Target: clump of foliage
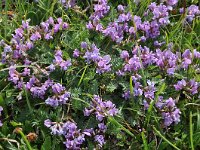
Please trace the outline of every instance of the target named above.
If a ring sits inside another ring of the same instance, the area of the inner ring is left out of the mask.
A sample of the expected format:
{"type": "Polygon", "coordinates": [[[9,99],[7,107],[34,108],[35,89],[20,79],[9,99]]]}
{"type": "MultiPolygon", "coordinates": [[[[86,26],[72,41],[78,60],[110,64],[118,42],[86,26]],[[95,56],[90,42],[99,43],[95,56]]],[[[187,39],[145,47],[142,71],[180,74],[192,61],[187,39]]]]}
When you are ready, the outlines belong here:
{"type": "Polygon", "coordinates": [[[24,0],[18,1],[7,0],[0,2],[1,21],[0,28],[0,49],[1,53],[0,74],[0,149],[40,149],[44,150],[59,149],[134,149],[200,149],[200,114],[199,109],[200,93],[200,40],[199,36],[200,22],[200,11],[197,0],[192,2],[173,0],[157,1],[145,0],[137,1],[123,0],[119,1],[109,0],[82,1],[76,0],[40,0],[28,1],[24,0]]]}

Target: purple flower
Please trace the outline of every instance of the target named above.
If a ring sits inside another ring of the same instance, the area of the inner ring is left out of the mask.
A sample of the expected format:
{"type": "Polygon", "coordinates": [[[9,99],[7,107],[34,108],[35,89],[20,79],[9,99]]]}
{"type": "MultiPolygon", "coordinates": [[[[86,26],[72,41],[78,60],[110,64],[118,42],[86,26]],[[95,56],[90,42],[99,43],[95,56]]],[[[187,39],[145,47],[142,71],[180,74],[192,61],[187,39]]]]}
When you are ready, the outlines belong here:
{"type": "Polygon", "coordinates": [[[129,54],[128,51],[123,50],[120,55],[121,58],[124,59],[128,59],[129,58],[129,54]]]}
{"type": "Polygon", "coordinates": [[[61,125],[59,123],[55,123],[54,125],[50,127],[51,129],[51,133],[54,135],[62,135],[63,133],[63,131],[61,125]]]}
{"type": "Polygon", "coordinates": [[[89,116],[92,112],[93,110],[85,108],[84,111],[84,116],[89,116]]]}
{"type": "Polygon", "coordinates": [[[50,119],[48,119],[44,121],[44,125],[47,127],[51,127],[52,123],[50,119]]]}
{"type": "Polygon", "coordinates": [[[30,74],[30,69],[26,68],[24,68],[24,71],[22,73],[23,76],[29,76],[30,74]]]}
{"type": "Polygon", "coordinates": [[[129,30],[130,35],[131,34],[135,34],[136,33],[135,28],[136,27],[130,27],[129,30]]]}
{"type": "Polygon", "coordinates": [[[85,58],[88,63],[92,62],[90,61],[97,62],[101,59],[99,49],[95,46],[97,45],[93,44],[92,45],[90,52],[88,49],[87,51],[83,57],[85,58]]]}
{"type": "Polygon", "coordinates": [[[120,5],[118,5],[117,10],[120,12],[124,12],[124,6],[120,5]]]}
{"type": "Polygon", "coordinates": [[[43,22],[40,24],[45,33],[47,33],[49,30],[49,23],[47,22],[43,22]]]}
{"type": "Polygon", "coordinates": [[[168,0],[166,1],[167,5],[168,5],[172,6],[177,4],[178,2],[178,0],[168,0]]]}
{"type": "Polygon", "coordinates": [[[154,94],[156,90],[157,89],[153,86],[155,85],[153,81],[152,83],[149,79],[147,82],[148,86],[146,87],[145,88],[144,94],[145,98],[152,99],[153,101],[154,97],[154,94]]]}
{"type": "Polygon", "coordinates": [[[187,14],[186,19],[188,22],[192,22],[195,17],[195,16],[200,15],[200,11],[198,7],[199,6],[193,5],[192,5],[188,7],[187,10],[187,14]]]}
{"type": "Polygon", "coordinates": [[[175,68],[169,68],[168,67],[167,72],[169,75],[173,75],[175,71],[175,68]]]}
{"type": "Polygon", "coordinates": [[[60,50],[56,50],[56,52],[54,58],[55,58],[54,63],[60,64],[63,60],[62,57],[62,51],[60,50]]]}
{"type": "Polygon", "coordinates": [[[86,49],[87,49],[87,45],[88,46],[86,42],[81,42],[81,48],[86,49]]]}
{"type": "Polygon", "coordinates": [[[85,135],[88,135],[89,133],[89,136],[91,131],[87,130],[84,131],[86,132],[80,133],[82,132],[78,129],[76,124],[72,122],[68,121],[67,122],[63,124],[62,129],[63,127],[63,133],[65,136],[66,141],[64,143],[67,149],[80,149],[81,143],[82,145],[85,140],[85,135]]]}
{"type": "Polygon", "coordinates": [[[66,91],[65,93],[59,96],[59,100],[58,100],[60,105],[65,104],[67,104],[65,103],[69,100],[70,96],[70,92],[68,92],[66,91]]]}
{"type": "Polygon", "coordinates": [[[149,106],[148,102],[145,100],[143,100],[144,109],[147,110],[148,110],[149,106]]]}
{"type": "Polygon", "coordinates": [[[30,49],[34,47],[33,43],[31,41],[27,41],[26,44],[27,49],[30,49]]]}
{"type": "Polygon", "coordinates": [[[56,65],[52,64],[48,67],[51,72],[55,70],[55,66],[56,65]]]}
{"type": "Polygon", "coordinates": [[[69,24],[65,22],[63,22],[62,29],[68,29],[69,28],[69,24]]]}
{"type": "Polygon", "coordinates": [[[54,135],[63,135],[63,132],[62,123],[53,122],[49,119],[48,119],[44,121],[44,125],[49,128],[51,129],[51,133],[54,135]]]}
{"type": "Polygon", "coordinates": [[[142,65],[141,67],[141,64],[140,60],[138,56],[134,55],[133,57],[129,59],[128,64],[125,65],[124,68],[125,71],[130,71],[128,72],[135,71],[139,71],[137,70],[141,69],[142,65]]]}
{"type": "Polygon", "coordinates": [[[22,28],[24,29],[28,29],[29,28],[29,24],[30,20],[25,20],[27,21],[22,21],[22,28]]]}
{"type": "Polygon", "coordinates": [[[0,116],[2,111],[3,111],[3,107],[1,105],[0,108],[0,116]]]}
{"type": "Polygon", "coordinates": [[[46,22],[49,24],[54,25],[54,20],[51,16],[46,22]]]}
{"type": "Polygon", "coordinates": [[[46,104],[51,106],[52,107],[57,107],[59,105],[58,100],[50,97],[46,99],[45,102],[46,104]]]}
{"type": "Polygon", "coordinates": [[[62,18],[57,18],[57,20],[58,24],[62,24],[63,21],[62,18]]]}
{"type": "Polygon", "coordinates": [[[101,148],[105,143],[105,141],[103,135],[95,135],[95,141],[99,143],[98,144],[101,148]]]}
{"type": "Polygon", "coordinates": [[[66,89],[59,83],[56,83],[52,86],[52,90],[54,94],[59,94],[64,90],[66,89]]]}
{"type": "Polygon", "coordinates": [[[200,58],[200,52],[198,52],[195,48],[193,51],[194,58],[200,58]]]}
{"type": "Polygon", "coordinates": [[[107,129],[107,126],[103,123],[99,123],[98,126],[100,130],[101,131],[105,133],[107,129]]]}
{"type": "Polygon", "coordinates": [[[128,90],[129,91],[125,91],[123,95],[122,93],[122,97],[126,98],[124,99],[126,100],[130,98],[130,91],[128,90]]]}
{"type": "Polygon", "coordinates": [[[169,75],[173,75],[177,67],[178,58],[177,54],[172,53],[171,50],[168,50],[162,51],[159,49],[156,50],[155,60],[154,58],[156,65],[160,67],[160,69],[165,69],[169,75]]]}
{"type": "Polygon", "coordinates": [[[180,114],[181,114],[180,110],[176,108],[172,113],[173,120],[175,124],[178,124],[180,121],[180,114]]]}
{"type": "Polygon", "coordinates": [[[54,31],[53,29],[54,33],[57,33],[59,30],[61,26],[60,24],[55,24],[54,27],[54,31]]]}
{"type": "Polygon", "coordinates": [[[76,48],[73,52],[73,57],[77,58],[78,56],[79,58],[80,53],[81,52],[77,49],[76,48]]]}
{"type": "Polygon", "coordinates": [[[158,109],[162,109],[163,108],[165,104],[163,100],[163,96],[159,96],[158,99],[157,103],[155,104],[158,109]]]}
{"type": "Polygon", "coordinates": [[[94,131],[92,127],[91,129],[84,129],[83,134],[84,134],[91,137],[92,135],[93,133],[94,135],[94,131]]]}
{"type": "Polygon", "coordinates": [[[59,1],[66,9],[71,8],[73,8],[76,4],[76,0],[59,0],[59,1]]]}
{"type": "Polygon", "coordinates": [[[4,47],[4,51],[5,53],[12,52],[12,50],[11,46],[7,45],[4,47]]]}
{"type": "Polygon", "coordinates": [[[98,73],[100,74],[106,72],[111,71],[111,65],[109,64],[111,60],[110,56],[108,55],[106,55],[102,57],[100,61],[99,61],[97,65],[98,65],[97,72],[98,73]]]}
{"type": "Polygon", "coordinates": [[[64,71],[68,69],[68,67],[70,67],[72,65],[70,60],[64,61],[62,57],[62,51],[60,50],[56,50],[56,52],[54,58],[56,58],[52,61],[56,64],[53,64],[59,66],[63,71],[64,69],[64,71]]]}
{"type": "Polygon", "coordinates": [[[89,116],[92,112],[96,115],[97,120],[101,121],[105,118],[104,117],[110,116],[114,116],[118,113],[118,109],[114,106],[116,105],[114,104],[110,101],[102,101],[102,97],[101,99],[98,95],[94,95],[93,98],[93,99],[89,107],[87,108],[85,108],[84,113],[85,116],[89,116]],[[94,107],[95,109],[95,110],[93,109],[94,107]]]}
{"type": "Polygon", "coordinates": [[[31,35],[30,40],[35,41],[36,41],[42,38],[41,37],[41,36],[39,32],[36,32],[31,35]]]}
{"type": "Polygon", "coordinates": [[[36,80],[35,76],[32,76],[26,84],[25,86],[28,91],[29,89],[30,91],[31,87],[33,87],[33,86],[36,81],[36,80]]]}
{"type": "Polygon", "coordinates": [[[87,25],[86,24],[87,29],[91,30],[95,28],[94,27],[92,23],[91,22],[90,20],[87,25]]]}
{"type": "Polygon", "coordinates": [[[166,103],[165,101],[167,107],[170,108],[176,107],[175,106],[175,101],[170,97],[167,101],[166,99],[166,103]]]}
{"type": "Polygon", "coordinates": [[[40,87],[35,86],[30,88],[30,90],[33,96],[36,97],[43,99],[45,94],[46,94],[47,87],[43,85],[40,87]]]}
{"type": "Polygon", "coordinates": [[[26,58],[24,61],[24,65],[30,65],[32,62],[26,58]]]}
{"type": "Polygon", "coordinates": [[[180,8],[179,10],[180,14],[183,14],[184,12],[184,8],[180,8]]]}
{"type": "Polygon", "coordinates": [[[48,33],[44,35],[46,36],[44,38],[47,40],[53,39],[52,35],[50,34],[52,33],[48,33]]]}
{"type": "Polygon", "coordinates": [[[188,88],[190,89],[188,89],[191,94],[193,94],[193,95],[198,93],[199,84],[197,82],[196,83],[194,79],[191,79],[188,84],[188,88]]]}
{"type": "Polygon", "coordinates": [[[90,17],[91,20],[95,18],[95,17],[102,18],[109,12],[110,8],[111,7],[107,5],[107,0],[98,0],[98,4],[95,4],[94,7],[94,15],[93,13],[90,17]]]}
{"type": "Polygon", "coordinates": [[[62,61],[59,66],[61,67],[61,69],[65,71],[72,65],[70,60],[66,60],[68,61],[62,61]]]}
{"type": "Polygon", "coordinates": [[[182,55],[183,59],[182,64],[182,68],[187,69],[190,64],[192,64],[192,54],[188,48],[186,51],[185,49],[185,51],[182,55]]]}
{"type": "Polygon", "coordinates": [[[162,116],[164,120],[164,124],[167,128],[169,126],[173,123],[173,119],[170,113],[168,111],[167,113],[163,112],[162,115],[162,116]]]}
{"type": "Polygon", "coordinates": [[[22,38],[24,33],[24,30],[21,28],[19,28],[15,30],[15,34],[14,38],[17,39],[18,38],[22,38]]]}
{"type": "Polygon", "coordinates": [[[180,82],[179,80],[178,83],[174,85],[176,91],[177,90],[178,91],[183,89],[186,85],[186,82],[183,78],[180,82]]]}
{"type": "Polygon", "coordinates": [[[146,40],[146,37],[145,36],[141,36],[140,40],[143,42],[147,41],[146,40]]]}
{"type": "Polygon", "coordinates": [[[19,74],[16,70],[16,66],[10,66],[9,69],[9,76],[8,80],[13,82],[14,84],[18,84],[16,83],[20,80],[19,77],[20,79],[19,75],[19,74]]]}
{"type": "Polygon", "coordinates": [[[175,102],[171,97],[167,100],[165,102],[161,96],[161,100],[159,97],[159,100],[157,104],[156,103],[156,107],[162,111],[162,118],[164,119],[164,123],[165,127],[167,127],[171,125],[173,123],[178,124],[180,121],[180,114],[181,114],[180,110],[176,107],[175,102]]]}

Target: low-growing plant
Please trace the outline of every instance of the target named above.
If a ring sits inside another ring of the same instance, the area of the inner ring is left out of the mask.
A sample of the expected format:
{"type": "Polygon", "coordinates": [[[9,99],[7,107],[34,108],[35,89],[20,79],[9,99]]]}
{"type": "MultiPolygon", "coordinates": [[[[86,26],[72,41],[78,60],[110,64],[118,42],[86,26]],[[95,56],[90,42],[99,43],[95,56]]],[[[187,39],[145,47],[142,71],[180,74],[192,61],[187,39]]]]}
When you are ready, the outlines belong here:
{"type": "Polygon", "coordinates": [[[200,11],[197,0],[190,2],[186,1],[170,0],[161,1],[143,0],[138,1],[123,0],[119,1],[97,0],[92,1],[86,0],[35,0],[31,1],[21,0],[8,0],[0,2],[1,21],[0,28],[0,49],[1,53],[0,74],[0,149],[40,149],[44,150],[81,149],[146,149],[178,149],[199,149],[200,127],[200,94],[200,40],[199,36],[200,22],[200,11]]]}

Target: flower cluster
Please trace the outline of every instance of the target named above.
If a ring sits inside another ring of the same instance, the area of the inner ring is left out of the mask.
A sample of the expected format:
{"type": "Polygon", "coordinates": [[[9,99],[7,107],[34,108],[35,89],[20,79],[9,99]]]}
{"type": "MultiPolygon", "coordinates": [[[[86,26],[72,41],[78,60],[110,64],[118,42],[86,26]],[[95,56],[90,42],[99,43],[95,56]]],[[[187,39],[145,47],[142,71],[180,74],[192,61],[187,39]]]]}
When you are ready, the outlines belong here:
{"type": "Polygon", "coordinates": [[[175,102],[176,101],[171,98],[168,99],[164,101],[163,98],[164,97],[159,97],[159,101],[156,104],[157,108],[161,110],[159,111],[162,111],[162,118],[164,119],[164,123],[165,127],[167,127],[171,125],[173,123],[178,124],[180,121],[180,114],[181,114],[180,110],[176,107],[175,102]]]}
{"type": "MultiPolygon", "coordinates": [[[[171,9],[162,3],[158,5],[155,2],[150,4],[146,13],[145,14],[150,16],[153,15],[153,16],[149,22],[148,20],[143,22],[141,18],[135,15],[133,17],[130,12],[125,13],[125,7],[121,5],[117,7],[119,14],[118,18],[113,22],[110,22],[107,27],[102,27],[104,26],[100,23],[100,19],[105,15],[101,15],[102,17],[96,17],[96,11],[92,14],[90,18],[93,21],[91,21],[87,24],[87,28],[90,29],[95,30],[102,33],[106,36],[110,37],[114,42],[120,43],[124,40],[124,36],[127,35],[131,36],[132,34],[133,38],[135,38],[136,32],[141,31],[145,36],[141,35],[140,40],[144,41],[148,38],[155,38],[159,36],[160,34],[160,28],[169,24],[170,23],[169,18],[169,12],[171,9]],[[134,22],[134,25],[130,26],[130,22],[134,22]]],[[[178,2],[172,2],[168,1],[168,5],[174,5],[178,2]]],[[[107,10],[106,13],[108,13],[107,10]]]]}
{"type": "MultiPolygon", "coordinates": [[[[133,92],[133,96],[135,97],[144,95],[144,98],[147,100],[144,100],[144,103],[147,103],[147,101],[152,101],[154,98],[156,90],[155,83],[150,81],[151,80],[147,80],[147,86],[142,86],[142,84],[140,82],[141,76],[137,75],[133,76],[132,75],[132,80],[134,84],[133,89],[134,89],[133,92]]],[[[126,100],[130,98],[131,96],[130,90],[126,91],[125,91],[123,95],[122,93],[122,98],[123,96],[126,100]]],[[[148,108],[147,106],[146,108],[148,108]]]]}
{"type": "MultiPolygon", "coordinates": [[[[101,56],[99,51],[101,50],[97,48],[95,44],[92,44],[90,48],[85,41],[81,43],[81,48],[85,49],[86,51],[83,57],[84,58],[85,58],[87,63],[89,63],[94,62],[97,66],[96,72],[100,74],[111,71],[111,65],[110,63],[111,59],[110,55],[101,56]]],[[[79,55],[79,51],[77,50],[75,50],[74,53],[75,56],[79,55]]]]}
{"type": "Polygon", "coordinates": [[[60,50],[56,50],[55,53],[54,57],[53,64],[51,64],[48,68],[51,72],[54,71],[56,66],[60,67],[62,71],[63,69],[64,71],[68,69],[68,67],[72,66],[71,65],[71,61],[69,60],[65,61],[64,59],[63,61],[62,51],[60,50]]]}
{"type": "Polygon", "coordinates": [[[65,145],[67,150],[68,149],[77,150],[81,149],[81,145],[86,141],[86,137],[93,137],[94,141],[97,142],[101,148],[104,143],[105,145],[104,136],[101,134],[105,133],[105,132],[107,129],[106,125],[104,123],[100,123],[99,122],[98,127],[95,131],[93,128],[88,129],[84,129],[82,132],[80,128],[79,130],[75,122],[68,121],[66,122],[53,122],[49,119],[48,119],[44,121],[44,125],[50,129],[51,130],[51,134],[56,135],[63,135],[65,138],[65,142],[63,142],[65,145]]]}
{"type": "Polygon", "coordinates": [[[70,121],[64,122],[66,123],[60,122],[53,122],[49,119],[48,119],[44,121],[44,125],[49,128],[50,128],[52,134],[55,135],[63,135],[65,138],[65,142],[63,142],[65,145],[67,150],[68,149],[79,150],[81,145],[82,145],[85,140],[85,136],[92,136],[93,132],[93,129],[85,129],[85,130],[81,132],[81,130],[77,127],[76,123],[70,121]]]}
{"type": "Polygon", "coordinates": [[[177,67],[178,56],[175,54],[169,49],[168,49],[164,51],[159,50],[161,49],[157,49],[156,52],[156,58],[155,60],[156,64],[161,70],[166,71],[169,75],[173,75],[177,67]]]}
{"type": "Polygon", "coordinates": [[[182,80],[177,82],[178,83],[174,85],[176,91],[184,90],[192,94],[193,95],[198,93],[199,83],[197,82],[193,79],[192,79],[188,82],[183,79],[182,80]]]}
{"type": "Polygon", "coordinates": [[[73,8],[76,4],[76,0],[59,0],[59,1],[66,9],[71,8],[73,8]]]}
{"type": "Polygon", "coordinates": [[[94,96],[91,103],[89,108],[85,108],[84,113],[85,116],[89,116],[92,112],[93,113],[95,114],[98,121],[103,121],[104,117],[111,116],[115,116],[118,112],[117,108],[115,107],[115,103],[114,105],[111,101],[103,101],[102,98],[97,95],[94,95],[94,96]]]}
{"type": "MultiPolygon", "coordinates": [[[[0,107],[0,118],[2,114],[1,113],[3,111],[3,107],[1,105],[0,107]]],[[[3,125],[1,119],[0,121],[0,127],[3,125]]]]}
{"type": "Polygon", "coordinates": [[[22,26],[18,28],[15,30],[15,34],[12,35],[13,37],[10,42],[10,45],[4,42],[1,42],[1,44],[4,48],[4,50],[2,53],[2,62],[5,63],[12,64],[12,62],[17,61],[23,60],[27,59],[27,51],[33,48],[34,47],[34,43],[38,42],[37,41],[42,39],[47,40],[53,39],[53,35],[57,33],[59,31],[65,29],[67,29],[69,25],[65,22],[63,22],[62,18],[58,18],[55,22],[51,16],[47,21],[41,23],[40,26],[30,26],[29,23],[30,20],[22,21],[22,26]]]}
{"type": "Polygon", "coordinates": [[[148,80],[147,83],[148,84],[144,89],[144,97],[148,99],[153,100],[155,96],[156,88],[155,87],[155,83],[148,80]]]}
{"type": "Polygon", "coordinates": [[[105,145],[104,136],[101,134],[105,133],[105,132],[107,128],[105,124],[102,122],[104,122],[104,118],[109,116],[113,116],[117,115],[118,111],[118,110],[115,105],[110,101],[103,101],[102,98],[97,95],[94,95],[91,103],[89,107],[87,108],[85,108],[84,113],[85,116],[89,116],[94,113],[96,115],[96,119],[100,122],[98,125],[99,130],[96,131],[98,134],[95,135],[95,141],[99,143],[98,144],[101,148],[104,143],[105,145]]]}
{"type": "Polygon", "coordinates": [[[193,21],[195,17],[200,15],[200,11],[198,6],[194,5],[192,5],[188,7],[187,10],[186,20],[189,22],[192,22],[193,21]]]}
{"type": "Polygon", "coordinates": [[[167,5],[172,6],[176,5],[178,2],[178,0],[166,0],[167,5]]]}
{"type": "Polygon", "coordinates": [[[61,84],[57,83],[53,83],[53,81],[49,79],[47,80],[43,83],[33,75],[30,77],[28,82],[26,82],[23,80],[26,75],[30,75],[30,69],[25,68],[23,72],[21,73],[20,73],[16,70],[16,66],[11,66],[9,69],[9,81],[13,82],[17,88],[21,90],[24,88],[26,88],[26,90],[30,91],[33,96],[33,97],[37,97],[43,99],[44,99],[45,95],[50,87],[51,87],[54,94],[55,94],[53,97],[49,98],[45,101],[46,103],[47,104],[53,106],[51,107],[55,107],[62,104],[65,104],[69,97],[70,97],[70,93],[66,91],[66,90],[61,84]]]}
{"type": "Polygon", "coordinates": [[[66,92],[65,86],[64,88],[60,83],[56,83],[52,85],[51,88],[54,95],[52,97],[48,97],[45,102],[48,106],[49,105],[53,107],[56,107],[63,104],[67,104],[65,103],[69,100],[70,94],[67,90],[66,92]]]}
{"type": "Polygon", "coordinates": [[[98,0],[98,3],[94,5],[94,13],[90,16],[90,20],[88,24],[86,25],[88,29],[96,29],[98,31],[102,29],[102,25],[103,24],[99,23],[100,19],[104,17],[109,11],[110,10],[110,6],[107,5],[107,0],[98,0]]]}
{"type": "MultiPolygon", "coordinates": [[[[0,41],[0,46],[3,46],[2,57],[2,66],[8,67],[2,71],[8,70],[8,81],[13,84],[16,92],[20,93],[17,99],[22,99],[22,93],[28,91],[33,98],[44,100],[48,108],[49,105],[52,112],[57,111],[57,115],[64,115],[65,111],[65,107],[59,107],[64,105],[69,104],[69,120],[62,119],[56,122],[46,119],[43,124],[48,128],[54,136],[61,136],[65,138],[64,144],[66,148],[74,150],[79,149],[88,144],[92,139],[100,150],[106,142],[106,137],[107,125],[114,122],[107,122],[112,117],[121,114],[114,103],[109,100],[105,101],[98,95],[93,96],[89,106],[85,107],[83,111],[79,111],[83,105],[75,103],[70,104],[71,94],[76,101],[76,95],[81,98],[91,94],[88,83],[93,85],[101,90],[94,90],[95,94],[106,94],[110,97],[114,96],[119,99],[121,95],[126,101],[121,109],[123,116],[119,122],[123,127],[127,126],[129,128],[121,133],[126,132],[133,127],[132,120],[136,121],[134,128],[142,126],[148,128],[150,124],[144,125],[146,113],[150,105],[155,103],[155,109],[154,117],[164,121],[164,127],[168,128],[169,126],[180,123],[181,107],[176,106],[176,100],[170,97],[177,97],[177,101],[182,98],[182,92],[194,97],[198,96],[200,83],[197,76],[199,72],[200,68],[199,64],[200,54],[197,49],[191,50],[190,49],[182,50],[177,48],[178,46],[171,43],[167,45],[168,41],[163,40],[168,37],[162,34],[169,24],[173,25],[177,17],[182,15],[170,16],[175,10],[178,0],[166,0],[159,4],[154,2],[149,5],[142,16],[133,15],[132,10],[136,9],[120,5],[119,4],[116,9],[111,11],[115,13],[116,18],[111,18],[109,23],[105,16],[108,15],[111,9],[107,0],[97,0],[90,6],[94,6],[94,12],[90,15],[89,20],[86,26],[88,30],[94,30],[102,35],[95,37],[95,41],[104,38],[108,47],[116,50],[112,55],[108,55],[94,44],[89,45],[87,42],[82,42],[79,48],[74,50],[73,53],[62,50],[62,43],[54,42],[58,40],[55,35],[69,28],[68,23],[64,22],[62,18],[53,19],[52,17],[36,26],[30,26],[30,20],[23,21],[21,26],[15,30],[10,41],[0,41]],[[80,81],[83,80],[89,82],[83,82],[83,86],[77,88],[75,84],[77,76],[73,76],[76,70],[80,70],[87,62],[83,75],[88,75],[89,77],[82,76],[80,81]],[[131,98],[137,101],[137,116],[143,115],[139,120],[135,120],[130,112],[135,110],[129,109],[133,103],[127,100],[131,98]],[[79,115],[78,112],[85,116],[78,118],[82,121],[88,119],[88,125],[79,127],[72,119],[74,115],[79,115]],[[49,59],[49,52],[40,56],[43,51],[39,48],[51,47],[55,46],[56,48],[49,59]],[[87,126],[93,125],[87,117],[96,116],[96,125],[88,129],[87,126]],[[70,90],[62,84],[58,82],[60,77],[64,79],[63,83],[70,81],[70,90]],[[95,74],[90,74],[95,67],[99,79],[93,79],[95,74]],[[165,83],[160,91],[157,87],[163,80],[165,83]],[[57,76],[57,70],[66,74],[57,76]],[[70,71],[67,71],[71,65],[74,65],[70,71]],[[67,58],[72,55],[72,60],[67,58]],[[116,62],[116,66],[112,67],[112,65],[116,62]],[[111,41],[106,41],[108,37],[111,41]],[[55,43],[61,47],[56,47],[55,43]],[[162,115],[162,119],[157,117],[162,115]],[[155,96],[161,94],[163,96],[155,96]],[[162,98],[167,97],[168,99],[162,98]]],[[[185,14],[187,22],[192,22],[200,13],[199,6],[193,5],[181,10],[186,10],[185,14]]],[[[66,9],[73,8],[76,4],[76,0],[58,0],[66,9]]],[[[89,32],[83,36],[79,33],[76,39],[89,41],[90,36],[85,37],[89,32]]],[[[197,46],[190,44],[186,43],[186,47],[191,46],[197,46]]],[[[0,105],[0,118],[3,109],[0,105]]],[[[180,26],[183,25],[178,23],[176,29],[180,26]]],[[[151,124],[155,121],[152,116],[151,124]]],[[[60,14],[60,10],[54,14],[60,14]]],[[[74,24],[74,18],[70,23],[74,24]]],[[[64,32],[63,36],[68,38],[64,32]]],[[[2,126],[2,121],[0,120],[0,126],[2,126]]],[[[77,30],[70,30],[71,33],[77,30]]],[[[81,7],[85,7],[84,2],[81,7]]],[[[141,14],[141,10],[136,14],[141,14]]],[[[69,41],[69,48],[73,47],[71,46],[69,41]]],[[[84,16],[89,15],[86,12],[84,16]]],[[[189,40],[193,39],[192,35],[189,40]]],[[[69,15],[69,18],[74,15],[69,15]]]]}
{"type": "MultiPolygon", "coordinates": [[[[29,26],[29,20],[22,22],[22,26],[15,30],[15,34],[13,34],[13,38],[11,40],[11,45],[6,44],[5,42],[1,42],[1,45],[4,46],[4,50],[2,54],[2,61],[11,67],[9,67],[9,76],[8,80],[14,83],[15,87],[20,90],[23,90],[24,88],[31,93],[33,97],[37,97],[43,99],[49,90],[52,85],[52,89],[54,96],[50,97],[46,100],[46,104],[50,105],[54,107],[63,104],[65,104],[70,96],[70,93],[66,91],[65,87],[62,87],[63,90],[58,93],[55,93],[55,89],[60,90],[60,84],[52,81],[49,77],[49,72],[41,66],[33,62],[28,59],[28,53],[27,51],[33,48],[35,43],[39,40],[43,39],[44,40],[48,40],[53,39],[53,35],[59,31],[68,28],[68,24],[65,22],[63,22],[61,18],[58,18],[56,23],[51,16],[47,21],[41,23],[40,26],[29,26]],[[17,69],[18,65],[24,64],[23,69],[17,69]],[[47,80],[43,82],[43,77],[47,78],[47,80]],[[8,60],[12,58],[13,62],[8,60]]],[[[54,70],[57,65],[63,70],[67,70],[71,63],[69,60],[65,61],[62,56],[62,50],[56,50],[53,62],[50,66],[45,68],[50,69],[50,72],[54,70]]]]}
{"type": "MultiPolygon", "coordinates": [[[[151,51],[150,50],[148,47],[144,46],[144,48],[141,46],[135,46],[137,47],[133,47],[132,56],[131,58],[128,52],[123,50],[120,55],[121,58],[125,60],[125,63],[122,69],[116,73],[119,75],[121,74],[122,75],[126,72],[134,72],[132,73],[137,74],[138,70],[139,70],[150,65],[155,63],[156,57],[155,59],[155,54],[151,51]]],[[[137,75],[135,76],[138,76],[137,78],[140,76],[137,75]]]]}
{"type": "Polygon", "coordinates": [[[43,99],[44,99],[46,93],[48,89],[52,84],[52,81],[51,80],[47,80],[43,83],[39,82],[40,81],[33,76],[34,77],[30,78],[29,82],[26,83],[26,89],[30,91],[33,96],[33,97],[37,97],[43,99]],[[40,85],[37,85],[38,84],[40,85]]]}

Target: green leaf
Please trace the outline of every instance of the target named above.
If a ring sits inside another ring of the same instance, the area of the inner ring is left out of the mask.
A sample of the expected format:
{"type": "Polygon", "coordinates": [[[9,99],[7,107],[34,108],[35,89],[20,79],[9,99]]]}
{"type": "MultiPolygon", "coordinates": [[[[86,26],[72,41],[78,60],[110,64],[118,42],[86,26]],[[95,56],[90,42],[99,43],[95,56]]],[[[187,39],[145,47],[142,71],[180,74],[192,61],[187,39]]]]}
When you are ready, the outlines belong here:
{"type": "Polygon", "coordinates": [[[20,126],[23,124],[19,122],[20,123],[13,121],[10,122],[10,123],[13,127],[20,126]]]}
{"type": "Polygon", "coordinates": [[[49,136],[47,137],[46,137],[44,142],[41,148],[41,150],[51,150],[51,144],[52,146],[51,141],[51,137],[49,136]]]}
{"type": "Polygon", "coordinates": [[[112,92],[117,89],[117,84],[110,83],[106,88],[106,91],[111,92],[112,92]]]}

